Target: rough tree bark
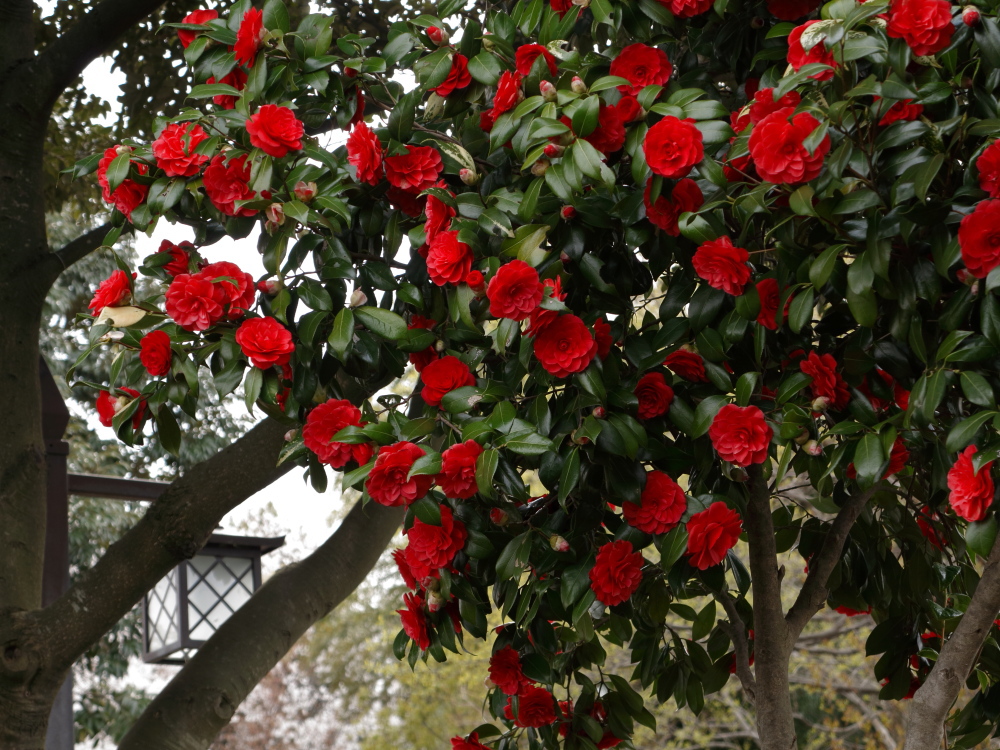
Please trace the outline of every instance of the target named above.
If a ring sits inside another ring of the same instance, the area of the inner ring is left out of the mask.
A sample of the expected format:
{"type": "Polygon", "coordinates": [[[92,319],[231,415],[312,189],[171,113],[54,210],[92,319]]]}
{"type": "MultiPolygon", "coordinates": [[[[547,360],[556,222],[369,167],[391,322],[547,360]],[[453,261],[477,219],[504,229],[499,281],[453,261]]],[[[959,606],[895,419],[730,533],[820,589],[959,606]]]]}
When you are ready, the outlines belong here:
{"type": "Polygon", "coordinates": [[[970,672],[1000,609],[1000,542],[994,544],[981,578],[967,609],[954,632],[946,641],[932,670],[912,699],[907,722],[904,750],[938,750],[944,746],[944,722],[970,672]]]}
{"type": "Polygon", "coordinates": [[[404,508],[387,508],[370,502],[365,508],[359,501],[331,537],[313,554],[280,570],[238,611],[234,613],[150,705],[118,746],[123,750],[200,750],[207,749],[254,686],[270,671],[307,629],[346,598],[365,578],[402,522],[404,508]]]}

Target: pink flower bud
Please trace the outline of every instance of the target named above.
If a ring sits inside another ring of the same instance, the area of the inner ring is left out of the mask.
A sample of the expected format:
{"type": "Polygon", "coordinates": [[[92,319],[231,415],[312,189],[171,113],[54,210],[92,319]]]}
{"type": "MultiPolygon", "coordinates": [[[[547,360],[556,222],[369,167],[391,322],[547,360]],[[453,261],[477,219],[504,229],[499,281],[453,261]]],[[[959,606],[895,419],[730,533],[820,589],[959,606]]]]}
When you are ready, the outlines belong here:
{"type": "Polygon", "coordinates": [[[554,102],[557,98],[557,90],[554,84],[547,80],[542,80],[539,84],[540,93],[544,101],[549,102],[554,102]]]}
{"type": "Polygon", "coordinates": [[[573,92],[579,94],[585,94],[588,90],[586,85],[582,79],[578,76],[574,76],[571,81],[570,87],[573,92]]]}
{"type": "Polygon", "coordinates": [[[429,612],[437,612],[446,604],[444,597],[438,592],[432,591],[427,594],[426,600],[429,612]]]}
{"type": "Polygon", "coordinates": [[[280,290],[280,283],[275,280],[260,280],[257,284],[257,290],[265,294],[274,295],[280,290]]]}
{"type": "Polygon", "coordinates": [[[758,29],[763,28],[765,22],[763,18],[756,16],[751,19],[750,26],[754,29],[758,29]]]}
{"type": "Polygon", "coordinates": [[[427,34],[433,43],[439,46],[443,46],[447,44],[449,40],[449,34],[445,30],[435,26],[427,27],[427,34]]]}
{"type": "Polygon", "coordinates": [[[421,587],[427,591],[439,591],[440,587],[439,579],[433,576],[426,576],[418,582],[421,587]]]}
{"type": "Polygon", "coordinates": [[[592,415],[597,419],[604,419],[606,416],[606,409],[602,406],[597,406],[592,410],[592,415]]]}
{"type": "Polygon", "coordinates": [[[564,266],[572,262],[572,260],[568,254],[564,250],[560,254],[560,260],[564,266]]]}
{"type": "Polygon", "coordinates": [[[349,305],[352,309],[367,304],[368,299],[365,293],[359,289],[355,289],[351,295],[349,305]]]}
{"type": "Polygon", "coordinates": [[[544,152],[545,156],[552,158],[557,158],[562,156],[565,151],[565,146],[550,143],[545,147],[544,152]]]}
{"type": "Polygon", "coordinates": [[[285,219],[282,203],[271,203],[265,210],[265,214],[267,221],[277,226],[282,225],[285,219]]]}
{"type": "Polygon", "coordinates": [[[823,448],[816,440],[811,440],[802,445],[805,452],[813,456],[819,456],[823,454],[823,448]]]}
{"type": "Polygon", "coordinates": [[[446,348],[445,342],[441,340],[437,340],[434,345],[435,351],[439,352],[443,352],[446,348]]]}
{"type": "Polygon", "coordinates": [[[539,177],[543,176],[547,171],[550,165],[549,160],[543,158],[535,162],[531,167],[531,172],[534,176],[539,177]]]}
{"type": "Polygon", "coordinates": [[[570,551],[570,545],[566,539],[559,535],[552,535],[549,540],[550,547],[555,551],[560,553],[570,551]]]}
{"type": "Polygon", "coordinates": [[[297,199],[303,202],[307,203],[313,199],[317,193],[317,186],[315,182],[310,182],[298,181],[294,188],[294,193],[297,199]]]}
{"type": "Polygon", "coordinates": [[[477,295],[483,293],[485,290],[485,281],[482,273],[478,270],[474,270],[469,272],[465,278],[465,282],[477,295]]]}
{"type": "Polygon", "coordinates": [[[492,508],[489,513],[489,516],[492,523],[499,526],[504,526],[510,521],[508,514],[500,508],[492,508]]]}
{"type": "Polygon", "coordinates": [[[287,431],[284,437],[285,442],[289,442],[293,440],[297,437],[299,433],[299,429],[294,429],[287,431]]]}
{"type": "Polygon", "coordinates": [[[800,428],[800,431],[794,440],[800,446],[811,440],[810,434],[808,430],[804,428],[800,428]]]}
{"type": "Polygon", "coordinates": [[[465,185],[472,186],[478,183],[479,179],[479,175],[473,170],[462,168],[459,173],[459,176],[461,180],[465,185]]]}
{"type": "Polygon", "coordinates": [[[972,27],[978,25],[980,22],[980,11],[974,6],[969,5],[964,7],[962,10],[962,20],[965,25],[972,27]]]}
{"type": "Polygon", "coordinates": [[[560,214],[561,218],[565,220],[569,220],[575,217],[576,213],[576,209],[572,206],[563,206],[560,210],[560,214]]]}
{"type": "Polygon", "coordinates": [[[830,399],[825,397],[818,397],[812,402],[811,407],[812,411],[817,412],[824,412],[830,407],[830,399]]]}

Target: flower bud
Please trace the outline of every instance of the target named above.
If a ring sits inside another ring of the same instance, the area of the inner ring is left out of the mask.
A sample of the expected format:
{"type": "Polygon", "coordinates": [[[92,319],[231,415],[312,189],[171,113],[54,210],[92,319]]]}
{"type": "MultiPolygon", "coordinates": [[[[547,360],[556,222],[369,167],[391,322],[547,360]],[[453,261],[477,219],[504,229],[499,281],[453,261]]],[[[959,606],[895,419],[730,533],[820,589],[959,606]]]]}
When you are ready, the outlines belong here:
{"type": "Polygon", "coordinates": [[[442,46],[448,44],[449,39],[449,35],[447,31],[435,26],[429,26],[426,31],[428,36],[435,45],[442,46]]]}
{"type": "Polygon", "coordinates": [[[483,47],[486,51],[490,52],[494,51],[495,47],[495,43],[491,39],[489,34],[483,36],[482,41],[483,47]]]}
{"type": "Polygon", "coordinates": [[[550,143],[545,147],[544,152],[545,156],[552,158],[557,158],[562,156],[566,150],[564,146],[550,143]]]}
{"type": "Polygon", "coordinates": [[[307,203],[313,199],[317,193],[317,186],[315,182],[310,182],[298,181],[294,188],[294,193],[297,199],[305,203],[307,203]]]}
{"type": "Polygon", "coordinates": [[[489,515],[491,522],[498,526],[504,526],[509,522],[510,518],[506,512],[499,508],[492,508],[489,513],[489,515]]]}
{"type": "Polygon", "coordinates": [[[112,330],[102,336],[100,340],[111,342],[118,341],[124,338],[124,331],[118,330],[112,330]]]}
{"type": "Polygon", "coordinates": [[[812,456],[819,456],[823,454],[823,448],[816,440],[809,440],[802,446],[806,453],[812,456]]]}
{"type": "Polygon", "coordinates": [[[265,215],[268,223],[278,226],[282,225],[284,223],[285,217],[283,209],[283,204],[277,203],[271,203],[265,210],[265,215]]]}
{"type": "Polygon", "coordinates": [[[568,206],[563,206],[560,210],[560,215],[563,220],[570,220],[575,217],[576,213],[576,209],[572,206],[566,205],[568,206]]]}
{"type": "Polygon", "coordinates": [[[444,351],[446,348],[445,342],[441,340],[437,340],[434,345],[434,349],[439,353],[444,351]]]}
{"type": "Polygon", "coordinates": [[[579,7],[583,8],[587,8],[590,4],[590,0],[572,0],[572,4],[579,7]]]}
{"type": "Polygon", "coordinates": [[[728,477],[731,481],[738,482],[746,482],[748,479],[748,472],[742,467],[733,466],[728,473],[728,477]]]}
{"type": "Polygon", "coordinates": [[[870,26],[877,28],[885,29],[887,26],[887,21],[883,18],[877,16],[869,19],[867,22],[870,26]]]}
{"type": "Polygon", "coordinates": [[[750,24],[752,29],[761,29],[764,25],[764,19],[758,16],[754,16],[751,20],[750,24]]]}
{"type": "Polygon", "coordinates": [[[359,289],[355,289],[352,293],[350,298],[349,305],[350,308],[354,308],[365,305],[367,303],[368,299],[365,293],[359,289]]]}
{"type": "Polygon", "coordinates": [[[963,76],[961,83],[962,88],[967,90],[973,88],[974,84],[974,79],[969,76],[963,76]]]}
{"type": "Polygon", "coordinates": [[[606,416],[606,409],[602,406],[597,406],[592,410],[592,415],[597,419],[604,419],[606,416]]]}
{"type": "Polygon", "coordinates": [[[540,93],[544,101],[549,102],[554,102],[557,98],[557,90],[554,84],[547,80],[542,80],[539,84],[540,93]]]}
{"type": "Polygon", "coordinates": [[[811,437],[809,431],[803,427],[799,432],[794,439],[794,441],[796,444],[801,446],[810,441],[811,437]]]}
{"type": "Polygon", "coordinates": [[[297,437],[299,433],[299,429],[294,429],[287,431],[284,437],[285,442],[289,442],[293,440],[297,437]]]}
{"type": "Polygon", "coordinates": [[[478,183],[479,179],[479,175],[473,170],[462,168],[459,173],[459,177],[464,184],[468,186],[472,186],[478,183]]]}
{"type": "Polygon", "coordinates": [[[115,151],[118,156],[124,153],[129,153],[134,149],[130,146],[124,145],[118,145],[115,147],[115,151]]]}
{"type": "Polygon", "coordinates": [[[539,177],[543,176],[551,165],[548,159],[543,158],[535,162],[531,167],[531,172],[534,176],[539,177]]]}
{"type": "Polygon", "coordinates": [[[485,290],[485,281],[482,273],[476,269],[468,273],[465,279],[465,283],[478,295],[482,294],[485,290]]]}
{"type": "Polygon", "coordinates": [[[584,435],[577,436],[578,431],[574,430],[571,436],[573,443],[579,445],[586,445],[591,442],[590,438],[584,435]]]}
{"type": "Polygon", "coordinates": [[[348,67],[344,67],[344,76],[350,79],[354,78],[358,75],[358,71],[356,69],[348,67]]]}
{"type": "Polygon", "coordinates": [[[961,16],[964,24],[971,27],[978,25],[980,22],[980,12],[975,6],[967,5],[962,10],[961,16]]]}
{"type": "Polygon", "coordinates": [[[573,92],[579,94],[585,94],[588,90],[586,85],[582,79],[578,76],[574,76],[571,81],[570,87],[573,92]]]}
{"type": "Polygon", "coordinates": [[[560,254],[560,260],[564,266],[572,262],[571,258],[564,250],[560,254]]]}
{"type": "Polygon", "coordinates": [[[438,612],[446,603],[444,598],[438,591],[429,591],[426,600],[429,612],[438,612]]]}
{"type": "Polygon", "coordinates": [[[275,280],[260,280],[257,284],[257,290],[265,294],[273,295],[277,293],[281,287],[280,281],[275,280]]]}
{"type": "Polygon", "coordinates": [[[433,576],[426,576],[419,581],[420,586],[428,592],[434,591],[433,592],[439,591],[440,587],[439,579],[433,576]]]}
{"type": "Polygon", "coordinates": [[[566,539],[559,535],[552,535],[549,539],[550,546],[554,551],[562,553],[570,550],[570,545],[566,539]]]}
{"type": "Polygon", "coordinates": [[[830,399],[826,397],[819,397],[814,399],[811,405],[812,412],[824,412],[830,407],[830,399]]]}

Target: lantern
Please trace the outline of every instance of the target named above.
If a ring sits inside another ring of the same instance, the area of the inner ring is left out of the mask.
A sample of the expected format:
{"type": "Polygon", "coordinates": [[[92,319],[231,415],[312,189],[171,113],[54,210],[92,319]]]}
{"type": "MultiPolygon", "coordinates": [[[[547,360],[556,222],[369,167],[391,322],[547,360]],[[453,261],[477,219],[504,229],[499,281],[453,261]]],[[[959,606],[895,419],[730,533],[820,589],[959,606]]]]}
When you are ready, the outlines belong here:
{"type": "Polygon", "coordinates": [[[146,663],[182,664],[238,609],[248,600],[261,584],[261,556],[284,545],[284,537],[263,538],[213,534],[206,545],[193,558],[182,563],[156,584],[143,599],[143,658],[146,663]]]}

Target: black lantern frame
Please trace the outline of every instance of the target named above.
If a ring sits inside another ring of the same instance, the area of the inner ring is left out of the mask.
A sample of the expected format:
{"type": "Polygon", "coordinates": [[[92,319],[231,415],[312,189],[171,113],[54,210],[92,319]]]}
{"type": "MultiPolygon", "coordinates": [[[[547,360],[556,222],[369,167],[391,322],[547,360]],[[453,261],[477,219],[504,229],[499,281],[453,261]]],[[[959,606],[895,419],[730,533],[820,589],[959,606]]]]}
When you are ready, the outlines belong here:
{"type": "Polygon", "coordinates": [[[213,534],[206,545],[192,558],[178,565],[143,597],[143,660],[147,663],[183,665],[194,650],[200,648],[222,623],[245,603],[261,585],[261,557],[284,545],[284,537],[263,538],[213,534]]]}

